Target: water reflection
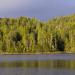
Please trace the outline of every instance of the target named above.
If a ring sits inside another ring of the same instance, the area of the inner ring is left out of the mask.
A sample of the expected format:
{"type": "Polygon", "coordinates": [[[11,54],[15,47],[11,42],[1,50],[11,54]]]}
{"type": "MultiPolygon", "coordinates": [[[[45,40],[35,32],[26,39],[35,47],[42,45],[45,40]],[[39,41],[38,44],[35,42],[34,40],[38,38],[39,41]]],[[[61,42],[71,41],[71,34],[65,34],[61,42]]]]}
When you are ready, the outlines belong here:
{"type": "Polygon", "coordinates": [[[13,67],[17,67],[30,68],[43,68],[56,69],[54,68],[59,69],[75,69],[75,60],[41,60],[37,61],[39,60],[33,60],[35,61],[32,60],[28,61],[30,60],[26,61],[4,61],[0,62],[0,68],[3,67],[10,67],[8,68],[13,67]]]}
{"type": "Polygon", "coordinates": [[[33,60],[35,61],[31,60],[25,60],[27,61],[23,60],[25,61],[0,61],[0,75],[74,75],[75,73],[75,60],[33,60]]]}

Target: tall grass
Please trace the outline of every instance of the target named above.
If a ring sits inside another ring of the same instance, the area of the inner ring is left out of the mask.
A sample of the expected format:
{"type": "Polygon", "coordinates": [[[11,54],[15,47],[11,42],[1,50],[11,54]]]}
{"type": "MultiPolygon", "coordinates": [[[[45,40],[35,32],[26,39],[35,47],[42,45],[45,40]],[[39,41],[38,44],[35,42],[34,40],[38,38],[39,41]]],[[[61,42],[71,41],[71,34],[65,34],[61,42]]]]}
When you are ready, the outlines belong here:
{"type": "Polygon", "coordinates": [[[59,52],[57,51],[64,52],[70,52],[74,53],[75,51],[75,15],[71,16],[58,17],[53,19],[48,21],[49,22],[42,22],[34,18],[21,17],[17,18],[13,19],[15,18],[0,18],[0,53],[37,53],[52,52],[59,52]]]}

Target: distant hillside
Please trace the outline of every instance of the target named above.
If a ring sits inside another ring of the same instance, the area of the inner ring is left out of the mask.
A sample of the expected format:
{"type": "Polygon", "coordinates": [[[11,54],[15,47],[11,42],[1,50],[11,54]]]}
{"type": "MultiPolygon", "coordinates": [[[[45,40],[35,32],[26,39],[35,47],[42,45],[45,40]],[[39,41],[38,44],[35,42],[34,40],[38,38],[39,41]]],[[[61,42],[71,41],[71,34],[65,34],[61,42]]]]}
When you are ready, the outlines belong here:
{"type": "Polygon", "coordinates": [[[54,52],[70,52],[74,53],[75,51],[75,15],[71,15],[71,16],[58,17],[48,21],[49,22],[42,22],[34,18],[21,17],[17,18],[0,18],[0,53],[39,53],[54,52]]]}

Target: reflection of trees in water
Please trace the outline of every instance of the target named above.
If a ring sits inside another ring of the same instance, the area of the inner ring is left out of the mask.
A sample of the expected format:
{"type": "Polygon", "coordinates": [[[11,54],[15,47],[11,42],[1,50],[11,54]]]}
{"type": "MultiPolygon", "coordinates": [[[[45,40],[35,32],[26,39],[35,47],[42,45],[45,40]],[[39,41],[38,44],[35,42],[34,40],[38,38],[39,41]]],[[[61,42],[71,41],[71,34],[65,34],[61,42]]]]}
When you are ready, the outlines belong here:
{"type": "Polygon", "coordinates": [[[33,61],[29,60],[31,61],[12,61],[14,62],[10,61],[12,62],[6,61],[0,62],[0,67],[18,67],[31,68],[39,68],[37,69],[42,68],[56,69],[75,69],[75,61],[73,60],[45,60],[47,61],[43,60],[39,61],[41,60],[33,60],[35,61],[31,60],[33,61]]]}
{"type": "MultiPolygon", "coordinates": [[[[56,60],[52,63],[54,63],[53,66],[53,68],[66,68],[66,61],[64,60],[56,60]]],[[[68,65],[68,62],[67,63],[68,65]]]]}
{"type": "Polygon", "coordinates": [[[56,69],[60,68],[61,70],[61,68],[68,69],[75,69],[75,61],[71,60],[57,60],[53,61],[53,68],[58,68],[56,69]]]}

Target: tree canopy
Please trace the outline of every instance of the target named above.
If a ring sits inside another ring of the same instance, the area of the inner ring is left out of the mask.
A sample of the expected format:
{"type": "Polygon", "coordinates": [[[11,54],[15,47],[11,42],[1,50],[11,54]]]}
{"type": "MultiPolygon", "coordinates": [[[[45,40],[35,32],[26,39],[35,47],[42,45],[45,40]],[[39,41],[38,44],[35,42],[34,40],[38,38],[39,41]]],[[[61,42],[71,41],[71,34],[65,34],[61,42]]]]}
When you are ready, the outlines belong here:
{"type": "Polygon", "coordinates": [[[0,53],[36,53],[51,52],[75,52],[75,15],[70,15],[72,16],[68,16],[58,17],[53,19],[46,22],[44,22],[40,21],[35,18],[22,17],[16,18],[0,18],[0,53]]]}

